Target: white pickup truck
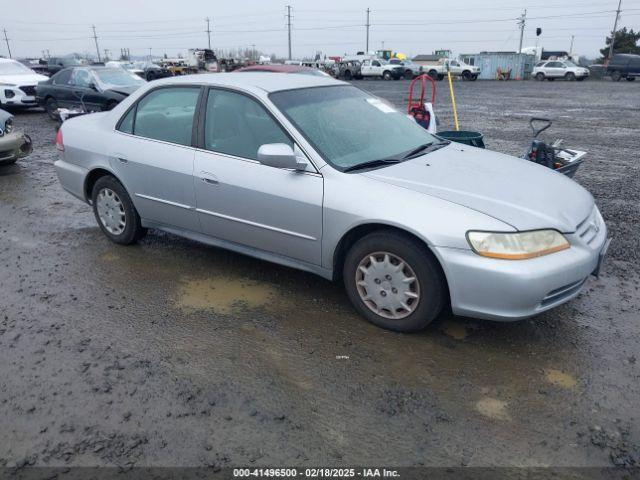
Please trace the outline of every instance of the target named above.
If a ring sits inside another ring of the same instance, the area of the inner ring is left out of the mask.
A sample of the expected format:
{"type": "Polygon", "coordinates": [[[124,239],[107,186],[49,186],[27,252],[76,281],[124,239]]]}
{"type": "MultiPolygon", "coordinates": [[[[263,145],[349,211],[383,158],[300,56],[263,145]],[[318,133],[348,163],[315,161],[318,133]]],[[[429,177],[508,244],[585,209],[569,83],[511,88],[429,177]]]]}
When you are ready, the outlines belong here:
{"type": "Polygon", "coordinates": [[[397,80],[404,75],[404,69],[402,66],[392,65],[381,59],[364,59],[361,64],[361,76],[367,78],[382,78],[386,80],[390,80],[392,79],[397,80]]]}
{"type": "Polygon", "coordinates": [[[465,80],[470,80],[472,81],[477,79],[480,73],[479,67],[469,65],[459,60],[455,60],[443,59],[442,61],[429,63],[430,64],[423,65],[423,71],[429,74],[433,79],[442,80],[447,73],[448,68],[452,76],[458,76],[465,80]]]}

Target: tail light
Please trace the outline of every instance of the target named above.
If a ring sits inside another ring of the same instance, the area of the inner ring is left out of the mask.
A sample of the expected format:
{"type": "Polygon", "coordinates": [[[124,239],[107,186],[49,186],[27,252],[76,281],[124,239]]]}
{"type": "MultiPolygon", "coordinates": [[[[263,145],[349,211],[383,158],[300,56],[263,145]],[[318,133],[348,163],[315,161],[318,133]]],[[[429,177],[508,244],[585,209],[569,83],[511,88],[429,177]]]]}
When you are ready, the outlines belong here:
{"type": "Polygon", "coordinates": [[[64,144],[63,140],[62,129],[60,128],[57,133],[55,141],[56,147],[59,151],[64,151],[64,144]]]}

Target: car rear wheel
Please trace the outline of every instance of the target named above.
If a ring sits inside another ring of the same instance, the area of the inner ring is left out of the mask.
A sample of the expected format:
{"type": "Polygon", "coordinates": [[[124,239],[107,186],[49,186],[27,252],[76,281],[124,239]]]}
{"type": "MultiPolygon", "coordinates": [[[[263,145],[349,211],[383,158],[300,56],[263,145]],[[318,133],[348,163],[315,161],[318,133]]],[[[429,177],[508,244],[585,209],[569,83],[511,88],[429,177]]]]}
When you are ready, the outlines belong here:
{"type": "Polygon", "coordinates": [[[445,292],[444,279],[438,264],[432,254],[418,241],[406,236],[392,232],[381,231],[367,235],[355,243],[348,252],[343,269],[343,277],[348,296],[359,313],[372,323],[383,328],[403,332],[411,332],[421,330],[436,318],[445,304],[445,292]]]}
{"type": "Polygon", "coordinates": [[[58,105],[57,101],[52,97],[48,97],[45,101],[45,109],[49,117],[53,120],[58,120],[59,118],[57,113],[58,105]]]}
{"type": "Polygon", "coordinates": [[[575,73],[569,72],[565,74],[565,80],[568,81],[575,81],[576,79],[575,73]]]}
{"type": "Polygon", "coordinates": [[[92,201],[95,218],[104,234],[113,242],[124,245],[135,243],[147,233],[147,229],[142,227],[140,218],[124,186],[112,176],[108,175],[100,178],[96,181],[92,191],[92,201]]]}

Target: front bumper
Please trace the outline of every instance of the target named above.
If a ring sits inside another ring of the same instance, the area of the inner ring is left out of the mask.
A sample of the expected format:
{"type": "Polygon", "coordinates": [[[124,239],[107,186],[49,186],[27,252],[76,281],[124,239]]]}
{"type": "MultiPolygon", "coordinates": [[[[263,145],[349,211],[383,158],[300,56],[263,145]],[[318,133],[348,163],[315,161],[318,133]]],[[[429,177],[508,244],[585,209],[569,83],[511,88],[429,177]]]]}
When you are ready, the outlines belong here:
{"type": "Polygon", "coordinates": [[[28,155],[32,150],[32,143],[29,136],[20,132],[13,132],[11,133],[0,136],[0,163],[11,162],[28,155]]]}
{"type": "Polygon", "coordinates": [[[573,298],[579,294],[591,274],[597,275],[601,260],[601,254],[607,243],[607,230],[605,224],[601,221],[599,229],[594,236],[589,235],[588,243],[579,233],[565,234],[572,247],[566,250],[534,259],[519,261],[494,259],[480,256],[469,250],[440,247],[435,247],[435,253],[439,258],[446,274],[450,292],[452,310],[455,315],[502,321],[512,321],[530,317],[555,307],[573,298]]]}
{"type": "Polygon", "coordinates": [[[33,107],[37,106],[35,95],[35,85],[19,86],[10,86],[0,85],[0,104],[13,107],[33,107]]]}

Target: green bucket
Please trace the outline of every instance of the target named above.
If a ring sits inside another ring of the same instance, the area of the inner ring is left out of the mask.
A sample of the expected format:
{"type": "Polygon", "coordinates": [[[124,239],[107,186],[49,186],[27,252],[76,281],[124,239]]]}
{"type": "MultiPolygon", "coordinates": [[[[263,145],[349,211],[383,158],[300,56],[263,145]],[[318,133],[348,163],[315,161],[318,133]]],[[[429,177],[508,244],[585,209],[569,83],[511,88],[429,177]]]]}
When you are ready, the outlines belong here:
{"type": "Polygon", "coordinates": [[[480,148],[485,148],[482,134],[478,132],[468,131],[443,131],[437,133],[438,136],[451,141],[468,145],[480,148]]]}

